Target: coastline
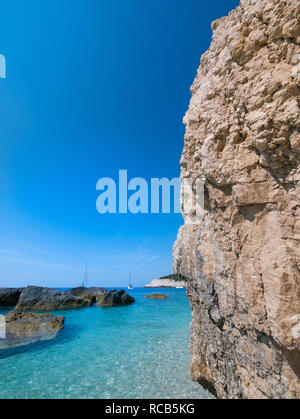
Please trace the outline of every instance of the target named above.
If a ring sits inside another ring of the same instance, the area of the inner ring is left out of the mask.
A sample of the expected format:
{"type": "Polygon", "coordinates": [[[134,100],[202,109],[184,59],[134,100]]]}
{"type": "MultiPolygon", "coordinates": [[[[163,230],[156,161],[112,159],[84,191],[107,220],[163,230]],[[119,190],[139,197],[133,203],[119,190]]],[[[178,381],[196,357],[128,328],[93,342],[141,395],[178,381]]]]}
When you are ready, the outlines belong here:
{"type": "Polygon", "coordinates": [[[144,286],[144,288],[186,288],[186,282],[184,281],[176,281],[168,279],[153,279],[151,283],[144,286]]]}
{"type": "Polygon", "coordinates": [[[130,292],[136,300],[136,304],[108,309],[94,305],[81,309],[54,311],[53,316],[63,315],[66,319],[65,326],[53,340],[38,342],[25,348],[13,348],[0,352],[0,364],[2,376],[10,376],[10,385],[1,387],[0,398],[10,399],[14,398],[73,399],[116,399],[144,399],[174,398],[183,399],[213,399],[211,395],[196,383],[192,382],[189,373],[189,326],[191,319],[191,312],[185,290],[172,289],[164,291],[168,298],[166,301],[145,299],[150,290],[142,288],[136,288],[130,292]]]}

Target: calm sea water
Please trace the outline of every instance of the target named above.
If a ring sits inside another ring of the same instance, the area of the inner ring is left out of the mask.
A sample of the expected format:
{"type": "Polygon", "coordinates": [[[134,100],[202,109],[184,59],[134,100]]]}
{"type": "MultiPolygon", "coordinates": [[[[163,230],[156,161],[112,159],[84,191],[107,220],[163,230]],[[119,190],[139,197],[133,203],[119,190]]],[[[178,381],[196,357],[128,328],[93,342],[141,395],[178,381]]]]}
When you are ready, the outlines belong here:
{"type": "Polygon", "coordinates": [[[66,317],[65,328],[54,340],[12,350],[0,351],[0,398],[182,398],[209,398],[212,397],[196,383],[192,383],[189,374],[189,324],[191,320],[191,314],[185,290],[169,289],[162,291],[168,296],[168,300],[147,300],[144,296],[157,290],[136,289],[129,292],[136,298],[136,303],[127,307],[107,308],[92,307],[84,309],[58,312],[66,317]]]}

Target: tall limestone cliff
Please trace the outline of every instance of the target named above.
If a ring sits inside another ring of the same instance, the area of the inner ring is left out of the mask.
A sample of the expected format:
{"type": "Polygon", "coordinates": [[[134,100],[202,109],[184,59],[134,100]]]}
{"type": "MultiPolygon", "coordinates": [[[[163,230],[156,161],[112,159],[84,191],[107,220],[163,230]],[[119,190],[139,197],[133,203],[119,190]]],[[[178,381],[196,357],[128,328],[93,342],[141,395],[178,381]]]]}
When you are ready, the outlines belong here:
{"type": "Polygon", "coordinates": [[[191,372],[193,379],[213,391],[221,398],[300,398],[300,121],[300,0],[242,0],[241,5],[227,16],[212,23],[213,39],[210,49],[203,55],[198,73],[192,88],[192,97],[189,109],[184,119],[186,126],[185,145],[181,162],[182,178],[203,179],[205,183],[205,200],[203,213],[193,224],[185,213],[185,224],[180,230],[174,248],[174,271],[188,278],[188,291],[193,313],[191,329],[191,372]]]}

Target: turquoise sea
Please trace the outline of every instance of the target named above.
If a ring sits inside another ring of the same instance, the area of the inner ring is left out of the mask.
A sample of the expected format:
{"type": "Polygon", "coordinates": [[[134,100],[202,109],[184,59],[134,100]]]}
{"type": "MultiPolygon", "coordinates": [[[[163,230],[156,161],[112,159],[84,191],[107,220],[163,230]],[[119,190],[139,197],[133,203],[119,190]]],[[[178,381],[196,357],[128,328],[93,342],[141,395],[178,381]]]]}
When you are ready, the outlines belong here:
{"type": "Polygon", "coordinates": [[[136,298],[136,303],[130,306],[114,308],[101,308],[97,307],[53,313],[64,315],[66,319],[65,328],[53,341],[42,342],[12,350],[0,351],[0,398],[133,398],[211,398],[210,394],[203,390],[198,384],[191,381],[189,374],[189,326],[191,319],[191,312],[185,290],[178,289],[150,290],[139,288],[129,292],[136,298]],[[148,300],[143,297],[156,291],[167,295],[168,300],[148,300]]]}

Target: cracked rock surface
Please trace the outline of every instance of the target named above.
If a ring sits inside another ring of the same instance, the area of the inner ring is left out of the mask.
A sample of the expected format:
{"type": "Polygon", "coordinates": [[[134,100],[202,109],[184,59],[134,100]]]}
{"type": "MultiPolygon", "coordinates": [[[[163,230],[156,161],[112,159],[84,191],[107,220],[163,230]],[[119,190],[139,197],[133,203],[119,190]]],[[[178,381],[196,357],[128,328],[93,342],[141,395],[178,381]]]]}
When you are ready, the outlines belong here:
{"type": "Polygon", "coordinates": [[[184,213],[185,225],[181,227],[174,248],[174,271],[188,279],[188,291],[193,313],[191,329],[191,373],[193,378],[222,398],[300,398],[300,131],[300,0],[242,0],[241,5],[227,16],[212,23],[213,39],[210,49],[203,55],[197,76],[191,89],[192,97],[189,109],[184,119],[186,126],[185,144],[181,162],[181,178],[202,179],[205,183],[205,200],[203,212],[194,222],[184,213]]]}

